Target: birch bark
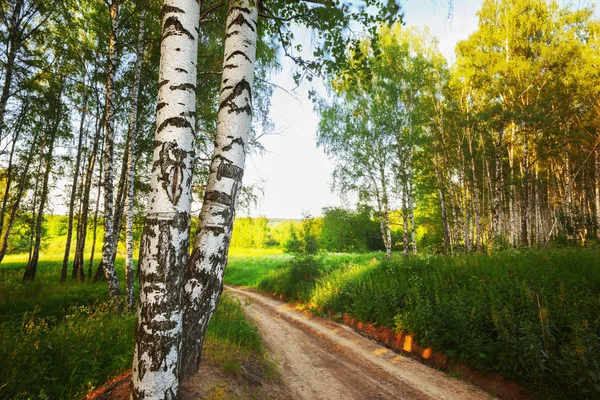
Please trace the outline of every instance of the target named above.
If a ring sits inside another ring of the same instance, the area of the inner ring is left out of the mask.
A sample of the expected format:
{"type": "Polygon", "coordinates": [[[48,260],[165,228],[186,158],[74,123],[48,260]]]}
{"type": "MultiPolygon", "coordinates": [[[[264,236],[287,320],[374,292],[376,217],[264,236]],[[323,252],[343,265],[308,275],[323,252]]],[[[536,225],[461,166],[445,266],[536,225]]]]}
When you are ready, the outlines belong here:
{"type": "Polygon", "coordinates": [[[595,150],[595,164],[594,187],[595,195],[596,229],[596,233],[598,242],[600,242],[600,150],[595,150]]]}
{"type": "Polygon", "coordinates": [[[258,3],[253,0],[229,0],[224,47],[224,62],[221,85],[215,147],[211,163],[208,182],[200,215],[199,227],[187,272],[184,294],[184,332],[182,348],[183,356],[181,378],[197,371],[199,365],[203,340],[208,323],[218,303],[222,290],[222,279],[227,260],[227,256],[236,205],[241,186],[245,163],[246,147],[251,128],[252,112],[252,90],[257,34],[258,3]]]}
{"type": "Polygon", "coordinates": [[[492,231],[490,237],[490,250],[493,250],[500,235],[500,228],[501,224],[500,217],[500,204],[502,187],[501,183],[502,181],[502,163],[503,129],[499,129],[497,141],[496,140],[494,166],[495,178],[493,183],[492,194],[491,208],[492,214],[492,231]]]}
{"type": "Polygon", "coordinates": [[[2,237],[2,242],[0,248],[0,263],[6,254],[8,247],[8,239],[18,212],[20,209],[20,203],[23,197],[28,179],[27,178],[31,163],[35,154],[37,138],[37,133],[33,138],[20,178],[18,189],[15,198],[15,202],[12,206],[11,212],[7,221],[4,235],[2,237]]]}
{"type": "Polygon", "coordinates": [[[195,0],[164,0],[162,11],[161,55],[159,74],[159,88],[150,195],[144,232],[141,245],[143,256],[140,262],[140,281],[132,376],[131,399],[178,399],[182,324],[182,298],[185,270],[189,257],[189,235],[191,204],[191,187],[194,152],[197,48],[199,16],[199,3],[195,0]]]}
{"type": "Polygon", "coordinates": [[[126,303],[128,308],[133,308],[133,237],[134,189],[134,157],[137,123],[137,116],[138,100],[143,54],[144,21],[146,13],[145,7],[140,13],[140,21],[137,48],[136,51],[136,61],[132,91],[130,116],[129,123],[129,154],[127,166],[128,175],[126,185],[127,189],[126,194],[126,258],[125,262],[126,278],[126,303]]]}
{"type": "Polygon", "coordinates": [[[54,147],[61,119],[62,107],[60,96],[62,93],[62,84],[58,92],[59,96],[57,100],[59,103],[56,111],[56,115],[49,133],[48,145],[48,149],[43,158],[45,169],[42,186],[38,211],[34,218],[35,222],[35,242],[33,250],[30,254],[29,261],[23,276],[23,281],[33,281],[36,275],[39,257],[42,235],[41,231],[43,222],[44,211],[49,191],[49,180],[52,168],[53,155],[54,147]]]}
{"type": "Polygon", "coordinates": [[[104,230],[102,256],[102,264],[104,268],[104,274],[107,281],[109,293],[113,301],[117,299],[120,295],[120,290],[112,256],[114,252],[113,236],[114,232],[113,219],[113,148],[114,144],[115,110],[115,92],[114,88],[115,80],[117,57],[117,42],[118,20],[119,0],[114,0],[108,3],[111,23],[111,33],[109,41],[108,74],[107,72],[106,97],[105,130],[104,161],[104,230]]]}
{"type": "MultiPolygon", "coordinates": [[[[82,149],[84,134],[85,115],[87,106],[88,97],[87,92],[84,95],[83,104],[80,121],[78,142],[76,158],[74,169],[72,185],[69,204],[69,211],[67,233],[67,237],[61,272],[60,282],[65,282],[67,277],[68,268],[71,245],[73,229],[73,224],[75,201],[78,186],[77,184],[80,172],[82,149]]],[[[81,281],[83,282],[84,274],[80,273],[79,276],[81,281]]],[[[85,85],[85,76],[84,78],[84,87],[85,85]]]]}
{"type": "MultiPolygon", "coordinates": [[[[84,253],[86,241],[90,196],[94,169],[100,140],[102,123],[98,122],[90,155],[88,159],[84,178],[82,184],[82,192],[81,212],[79,218],[76,243],[76,248],[72,270],[72,279],[78,276],[85,276],[84,269],[84,253]]],[[[91,278],[91,272],[88,272],[88,278],[91,278]]]]}

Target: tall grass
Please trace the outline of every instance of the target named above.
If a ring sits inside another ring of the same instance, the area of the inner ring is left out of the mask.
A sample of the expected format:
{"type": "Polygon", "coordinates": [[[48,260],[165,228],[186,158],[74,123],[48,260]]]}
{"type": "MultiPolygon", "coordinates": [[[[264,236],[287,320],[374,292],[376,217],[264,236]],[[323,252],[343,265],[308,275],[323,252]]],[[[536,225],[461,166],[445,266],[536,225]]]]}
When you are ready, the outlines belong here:
{"type": "MultiPolygon", "coordinates": [[[[23,283],[21,279],[25,264],[16,262],[0,265],[0,399],[71,399],[78,398],[102,384],[112,377],[131,368],[135,313],[116,314],[108,302],[108,291],[105,283],[92,284],[87,282],[82,284],[69,280],[63,284],[58,283],[61,265],[61,261],[41,261],[35,281],[23,283]]],[[[253,357],[260,359],[262,352],[262,343],[255,327],[246,321],[238,301],[224,295],[216,312],[209,325],[204,347],[205,357],[235,370],[243,360],[253,357]]],[[[120,281],[124,283],[122,260],[116,259],[120,281]]]]}
{"type": "MultiPolygon", "coordinates": [[[[272,268],[256,286],[266,291],[282,293],[292,300],[302,301],[314,309],[346,313],[365,321],[413,333],[421,343],[448,354],[453,361],[464,361],[472,366],[486,371],[497,372],[528,387],[542,398],[600,398],[600,258],[597,250],[558,249],[545,251],[508,251],[492,255],[427,256],[419,258],[384,260],[382,255],[368,255],[353,259],[338,256],[306,260],[282,261],[277,268],[272,268]],[[308,273],[299,278],[298,270],[308,273]]],[[[234,266],[227,273],[236,273],[234,266]]]]}

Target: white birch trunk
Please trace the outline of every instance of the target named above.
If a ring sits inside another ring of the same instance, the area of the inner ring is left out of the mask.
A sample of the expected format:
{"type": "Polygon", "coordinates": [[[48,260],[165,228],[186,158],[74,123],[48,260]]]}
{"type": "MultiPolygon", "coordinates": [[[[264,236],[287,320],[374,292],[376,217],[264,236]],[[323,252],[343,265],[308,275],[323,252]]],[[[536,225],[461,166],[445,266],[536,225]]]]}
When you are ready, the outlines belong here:
{"type": "Polygon", "coordinates": [[[138,40],[136,52],[136,60],[132,90],[129,125],[128,129],[130,138],[129,143],[129,154],[127,166],[126,199],[126,258],[125,262],[126,280],[126,303],[128,308],[133,308],[133,237],[134,189],[134,157],[137,123],[138,96],[140,83],[143,54],[144,21],[147,9],[143,8],[140,13],[140,20],[138,40]]]}
{"type": "Polygon", "coordinates": [[[184,294],[184,326],[182,372],[181,376],[184,377],[197,371],[199,365],[203,340],[207,325],[218,303],[222,290],[222,278],[227,261],[227,257],[237,199],[240,191],[245,164],[246,147],[251,129],[252,111],[252,90],[257,34],[258,4],[252,0],[229,1],[224,44],[224,61],[219,102],[218,120],[214,151],[197,234],[187,273],[184,294]]]}
{"type": "Polygon", "coordinates": [[[494,170],[495,174],[493,184],[494,185],[489,187],[492,192],[491,208],[492,214],[492,229],[490,240],[490,250],[492,250],[500,236],[500,228],[501,224],[500,217],[500,208],[502,185],[501,186],[502,178],[502,156],[503,134],[503,129],[500,129],[498,133],[498,137],[495,148],[494,170]]]}
{"type": "Polygon", "coordinates": [[[595,205],[596,233],[598,242],[600,242],[600,150],[595,150],[595,173],[594,177],[595,205]]]}
{"type": "Polygon", "coordinates": [[[199,15],[199,3],[195,0],[165,0],[162,9],[162,33],[157,116],[151,176],[151,189],[144,232],[141,245],[143,256],[140,261],[140,281],[132,376],[131,399],[179,399],[179,378],[182,323],[182,290],[186,266],[189,258],[189,228],[190,224],[192,167],[194,155],[196,70],[199,15]]]}
{"type": "Polygon", "coordinates": [[[417,255],[416,229],[414,214],[415,206],[414,196],[412,187],[411,183],[409,194],[409,211],[410,233],[410,237],[411,247],[413,255],[417,255]]]}
{"type": "Polygon", "coordinates": [[[109,293],[113,301],[117,300],[120,295],[120,290],[117,276],[112,258],[114,252],[113,235],[113,156],[114,134],[115,120],[114,116],[115,112],[115,88],[114,90],[117,56],[117,38],[116,36],[118,28],[118,0],[113,0],[109,8],[111,23],[111,33],[109,41],[109,51],[106,93],[105,134],[104,157],[104,231],[102,255],[102,263],[105,277],[107,281],[109,293]]]}

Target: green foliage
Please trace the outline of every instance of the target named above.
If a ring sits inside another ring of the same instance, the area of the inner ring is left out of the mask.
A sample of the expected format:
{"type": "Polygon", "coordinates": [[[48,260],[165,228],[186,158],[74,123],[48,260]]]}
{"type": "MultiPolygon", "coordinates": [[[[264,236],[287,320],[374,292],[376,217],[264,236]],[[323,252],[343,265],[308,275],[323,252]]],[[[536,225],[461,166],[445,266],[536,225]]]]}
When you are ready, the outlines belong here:
{"type": "Polygon", "coordinates": [[[378,223],[372,219],[369,211],[365,209],[355,212],[342,208],[324,208],[323,226],[321,238],[321,243],[324,250],[334,252],[358,252],[383,249],[383,245],[378,223]]]}
{"type": "Polygon", "coordinates": [[[258,353],[263,351],[263,345],[260,334],[255,326],[246,320],[239,300],[224,293],[220,300],[219,305],[212,318],[207,331],[205,340],[209,340],[227,343],[229,345],[238,347],[253,352],[258,353]]]}
{"type": "Polygon", "coordinates": [[[269,232],[268,221],[266,217],[253,218],[248,217],[244,218],[236,218],[234,222],[232,236],[230,246],[236,248],[248,248],[261,249],[265,247],[269,239],[269,232]]]}
{"type": "Polygon", "coordinates": [[[310,298],[311,294],[314,289],[317,279],[321,276],[322,264],[321,259],[310,255],[297,255],[289,261],[280,269],[271,272],[263,279],[258,283],[258,288],[269,293],[277,293],[282,295],[286,300],[302,302],[307,302],[310,298]]]}
{"type": "Polygon", "coordinates": [[[298,231],[292,225],[290,229],[290,235],[283,246],[284,252],[292,254],[303,255],[314,255],[318,253],[320,247],[318,239],[322,230],[322,220],[314,218],[307,214],[302,221],[301,227],[298,231]]]}
{"type": "MultiPolygon", "coordinates": [[[[108,293],[104,284],[79,283],[69,281],[63,284],[58,283],[62,262],[41,261],[35,282],[22,283],[21,279],[24,263],[3,263],[0,267],[0,361],[0,399],[70,399],[79,398],[108,380],[131,367],[135,313],[116,314],[108,302],[108,293]]],[[[257,358],[263,351],[262,343],[257,328],[245,320],[241,306],[237,300],[224,295],[209,325],[204,347],[209,358],[232,368],[252,356],[257,358]]],[[[122,260],[118,260],[117,269],[123,279],[122,260]]]]}
{"type": "Polygon", "coordinates": [[[600,296],[600,261],[595,250],[556,249],[543,251],[507,251],[492,255],[433,256],[383,261],[384,254],[330,256],[315,263],[297,258],[264,271],[264,279],[255,286],[262,290],[279,293],[292,300],[303,301],[315,309],[350,314],[359,319],[413,333],[421,343],[448,354],[453,361],[464,361],[475,368],[498,373],[527,387],[541,398],[595,398],[600,396],[600,296]]]}
{"type": "Polygon", "coordinates": [[[58,283],[61,266],[59,262],[41,261],[35,282],[21,283],[23,263],[3,264],[0,273],[0,359],[4,360],[0,365],[0,379],[5,385],[0,388],[0,397],[21,399],[34,398],[76,398],[130,367],[135,315],[131,313],[117,315],[107,302],[108,297],[105,285],[79,284],[75,282],[58,283]]]}

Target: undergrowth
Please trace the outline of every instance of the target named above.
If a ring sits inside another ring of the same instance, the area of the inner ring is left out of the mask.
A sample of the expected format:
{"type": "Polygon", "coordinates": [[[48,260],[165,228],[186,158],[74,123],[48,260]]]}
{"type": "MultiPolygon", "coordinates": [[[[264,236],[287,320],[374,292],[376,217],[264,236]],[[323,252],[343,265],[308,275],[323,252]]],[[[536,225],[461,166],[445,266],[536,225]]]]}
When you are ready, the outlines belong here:
{"type": "Polygon", "coordinates": [[[446,353],[452,361],[463,361],[476,368],[490,372],[496,372],[527,387],[540,398],[600,398],[600,258],[596,249],[555,249],[543,251],[528,250],[522,251],[512,250],[491,255],[479,254],[447,256],[425,256],[416,258],[384,260],[382,255],[314,257],[299,257],[271,266],[255,286],[267,292],[282,294],[289,300],[300,301],[317,311],[329,310],[338,313],[347,313],[358,319],[414,334],[420,343],[446,353]]]}
{"type": "MultiPolygon", "coordinates": [[[[25,265],[18,262],[0,265],[0,399],[74,399],[79,398],[113,377],[131,368],[135,319],[135,312],[117,314],[109,304],[106,283],[91,284],[87,282],[82,284],[69,280],[63,284],[58,283],[61,262],[41,261],[35,282],[22,283],[21,278],[25,265]]],[[[210,323],[204,345],[203,356],[219,365],[226,371],[235,371],[250,358],[265,363],[268,374],[274,375],[275,368],[262,358],[263,350],[259,333],[253,325],[246,321],[238,301],[224,294],[210,323]]],[[[117,264],[120,282],[123,282],[122,261],[117,264]]]]}

